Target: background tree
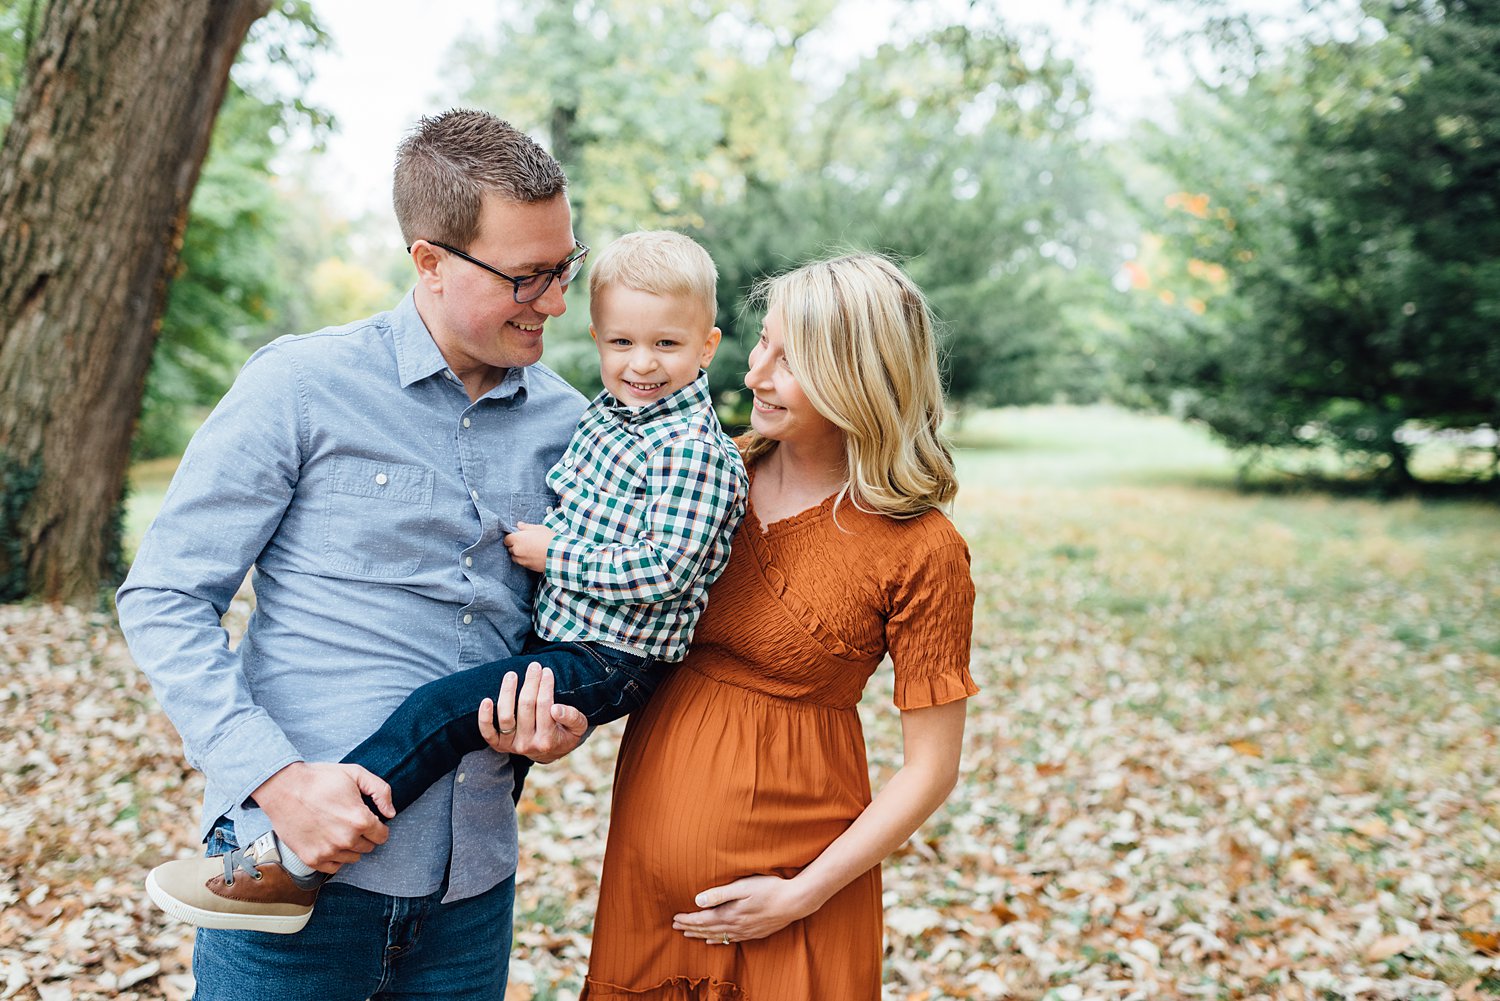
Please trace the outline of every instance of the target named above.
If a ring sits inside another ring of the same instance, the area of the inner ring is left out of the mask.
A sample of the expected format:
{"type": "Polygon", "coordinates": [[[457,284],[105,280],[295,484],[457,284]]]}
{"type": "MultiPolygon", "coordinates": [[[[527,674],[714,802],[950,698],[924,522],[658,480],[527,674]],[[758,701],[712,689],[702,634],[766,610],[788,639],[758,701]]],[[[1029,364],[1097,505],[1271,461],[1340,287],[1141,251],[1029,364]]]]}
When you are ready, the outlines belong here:
{"type": "Polygon", "coordinates": [[[91,601],[117,572],[119,507],[134,422],[169,281],[175,264],[190,200],[234,59],[252,23],[267,12],[271,0],[112,0],[101,2],[50,0],[40,14],[0,161],[0,361],[0,599],[32,594],[49,599],[91,601]]]}
{"type": "Polygon", "coordinates": [[[1500,295],[1500,7],[1457,0],[1417,3],[1367,4],[1369,19],[1356,39],[1306,42],[1280,66],[1262,68],[1243,89],[1221,88],[1184,104],[1178,130],[1156,133],[1153,158],[1171,181],[1156,226],[1165,239],[1154,279],[1143,267],[1139,278],[1159,297],[1141,333],[1141,383],[1151,397],[1205,423],[1240,448],[1332,448],[1373,470],[1391,486],[1409,484],[1412,438],[1425,432],[1500,424],[1500,341],[1494,335],[1500,295]]]}
{"type": "MultiPolygon", "coordinates": [[[[709,377],[721,401],[739,393],[744,372],[746,295],[756,280],[819,254],[846,249],[882,250],[903,259],[931,296],[947,332],[952,394],[975,404],[1029,402],[1062,394],[1092,398],[1103,384],[1094,313],[1117,259],[1080,134],[1089,96],[1072,65],[1050,57],[1044,39],[1028,45],[1008,31],[993,4],[973,3],[957,20],[913,11],[903,24],[907,38],[850,67],[830,63],[822,53],[823,36],[837,29],[838,3],[671,1],[649,6],[601,0],[588,4],[539,7],[531,17],[507,10],[493,36],[466,41],[456,59],[473,82],[467,96],[548,137],[572,177],[584,239],[600,245],[627,229],[664,225],[687,232],[707,245],[721,271],[719,324],[738,346],[721,354],[709,377]]],[[[550,341],[548,361],[581,386],[597,386],[579,309],[550,341]]]]}

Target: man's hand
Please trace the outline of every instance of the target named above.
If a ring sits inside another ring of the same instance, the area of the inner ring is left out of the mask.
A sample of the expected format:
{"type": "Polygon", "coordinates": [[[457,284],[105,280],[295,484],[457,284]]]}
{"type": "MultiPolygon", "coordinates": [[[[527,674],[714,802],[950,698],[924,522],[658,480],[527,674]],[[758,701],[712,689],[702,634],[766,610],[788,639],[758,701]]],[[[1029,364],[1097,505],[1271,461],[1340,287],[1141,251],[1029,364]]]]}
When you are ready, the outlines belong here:
{"type": "Polygon", "coordinates": [[[361,766],[352,764],[295,762],[278,771],[255,790],[251,797],[268,814],[278,837],[312,868],[330,874],[387,841],[389,830],[368,808],[361,797],[368,794],[388,819],[396,816],[388,784],[361,766]]]}
{"type": "Polygon", "coordinates": [[[478,712],[478,726],[488,745],[498,752],[522,755],[543,764],[557,760],[577,747],[587,728],[587,718],[577,708],[554,703],[555,682],[552,670],[534,662],[528,665],[524,683],[517,688],[517,674],[506,674],[496,700],[486,699],[481,702],[478,712]]]}
{"type": "Polygon", "coordinates": [[[506,535],[503,540],[514,562],[532,571],[544,572],[549,544],[556,533],[540,525],[519,522],[517,531],[506,535]]]}

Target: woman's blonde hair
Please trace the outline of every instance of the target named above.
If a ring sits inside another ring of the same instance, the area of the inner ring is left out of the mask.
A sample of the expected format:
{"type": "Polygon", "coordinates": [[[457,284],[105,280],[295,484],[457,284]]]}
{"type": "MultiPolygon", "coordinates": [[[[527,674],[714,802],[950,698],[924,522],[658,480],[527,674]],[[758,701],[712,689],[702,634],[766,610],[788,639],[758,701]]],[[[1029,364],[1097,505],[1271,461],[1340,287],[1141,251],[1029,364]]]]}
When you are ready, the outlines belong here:
{"type": "MultiPolygon", "coordinates": [[[[944,407],[932,316],[923,294],[905,273],[890,260],[876,254],[856,254],[808,264],[759,284],[755,299],[780,317],[784,332],[784,350],[794,376],[816,410],[845,433],[848,480],[837,501],[848,497],[859,509],[896,518],[908,518],[947,504],[958,491],[952,456],[941,435],[944,407]]],[[[751,431],[744,451],[747,465],[774,450],[777,443],[751,431]]]]}

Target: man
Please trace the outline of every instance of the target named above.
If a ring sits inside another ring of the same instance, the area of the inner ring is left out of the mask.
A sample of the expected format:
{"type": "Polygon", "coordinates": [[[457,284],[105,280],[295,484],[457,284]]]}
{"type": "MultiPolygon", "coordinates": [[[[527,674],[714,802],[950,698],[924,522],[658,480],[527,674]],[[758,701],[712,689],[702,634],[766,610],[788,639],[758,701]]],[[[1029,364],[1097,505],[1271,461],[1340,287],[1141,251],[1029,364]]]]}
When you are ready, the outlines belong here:
{"type": "MultiPolygon", "coordinates": [[[[421,121],[397,151],[395,209],[418,276],[415,288],[394,310],[355,323],[273,343],[255,354],[194,439],[118,598],[119,615],[133,654],[182,736],[188,760],[206,774],[203,831],[210,855],[225,855],[224,881],[244,892],[280,865],[270,828],[310,867],[339,874],[322,891],[314,919],[295,936],[200,929],[193,958],[199,999],[504,997],[517,847],[509,761],[487,750],[472,755],[387,826],[365,804],[384,802],[384,784],[356,766],[334,764],[419,685],[445,674],[517,653],[528,630],[534,579],[509,559],[501,539],[521,522],[539,522],[550,502],[543,476],[564,450],[585,400],[539,362],[545,321],[565,312],[563,293],[587,251],[574,239],[562,170],[536,143],[490,114],[457,110],[421,121]],[[258,603],[239,648],[231,652],[219,620],[250,567],[258,603]]],[[[552,760],[575,747],[585,725],[577,711],[552,706],[549,679],[533,669],[521,691],[510,749],[538,760],[552,760]]]]}

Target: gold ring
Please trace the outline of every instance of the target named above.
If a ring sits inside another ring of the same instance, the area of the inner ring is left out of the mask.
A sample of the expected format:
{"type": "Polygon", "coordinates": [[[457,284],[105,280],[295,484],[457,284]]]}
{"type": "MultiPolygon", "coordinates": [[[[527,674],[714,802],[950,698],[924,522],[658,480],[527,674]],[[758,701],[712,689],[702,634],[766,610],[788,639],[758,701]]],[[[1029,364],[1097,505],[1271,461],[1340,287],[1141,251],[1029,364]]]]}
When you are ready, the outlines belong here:
{"type": "Polygon", "coordinates": [[[726,945],[730,944],[730,937],[727,933],[722,936],[721,940],[721,944],[726,945]]]}

